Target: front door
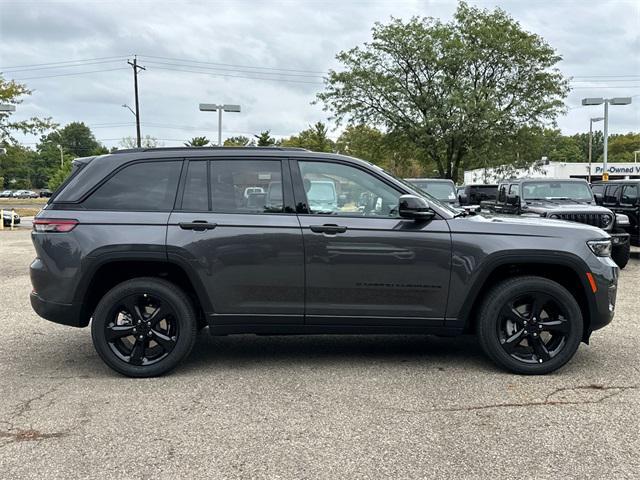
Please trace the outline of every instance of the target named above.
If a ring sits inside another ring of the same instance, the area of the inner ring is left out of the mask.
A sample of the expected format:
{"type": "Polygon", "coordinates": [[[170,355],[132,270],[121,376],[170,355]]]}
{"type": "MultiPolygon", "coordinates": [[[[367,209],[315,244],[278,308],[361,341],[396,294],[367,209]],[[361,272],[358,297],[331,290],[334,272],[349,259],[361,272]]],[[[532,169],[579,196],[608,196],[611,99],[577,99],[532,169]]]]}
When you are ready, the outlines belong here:
{"type": "Polygon", "coordinates": [[[187,170],[179,192],[176,208],[170,216],[167,237],[169,259],[177,257],[189,263],[189,270],[197,272],[198,279],[211,303],[208,313],[212,322],[217,324],[302,323],[304,306],[304,256],[301,230],[293,208],[291,185],[287,162],[283,165],[280,159],[217,159],[213,160],[192,160],[185,166],[187,170]]]}
{"type": "Polygon", "coordinates": [[[306,324],[380,325],[410,325],[441,324],[445,316],[451,259],[451,238],[447,222],[443,220],[419,222],[399,218],[397,214],[398,198],[402,193],[380,176],[350,164],[323,160],[292,162],[292,170],[300,221],[304,239],[306,274],[306,324]]]}

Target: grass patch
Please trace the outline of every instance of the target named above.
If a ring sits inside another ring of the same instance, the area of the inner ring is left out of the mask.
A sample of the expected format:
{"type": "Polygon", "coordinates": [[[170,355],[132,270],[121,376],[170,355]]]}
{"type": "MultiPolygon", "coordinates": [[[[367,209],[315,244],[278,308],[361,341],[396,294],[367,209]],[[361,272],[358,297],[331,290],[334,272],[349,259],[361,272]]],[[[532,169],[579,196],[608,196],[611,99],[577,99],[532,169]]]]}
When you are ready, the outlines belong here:
{"type": "Polygon", "coordinates": [[[16,198],[0,198],[0,208],[7,206],[12,207],[10,206],[17,205],[43,205],[47,203],[48,198],[22,198],[24,199],[16,198]]]}

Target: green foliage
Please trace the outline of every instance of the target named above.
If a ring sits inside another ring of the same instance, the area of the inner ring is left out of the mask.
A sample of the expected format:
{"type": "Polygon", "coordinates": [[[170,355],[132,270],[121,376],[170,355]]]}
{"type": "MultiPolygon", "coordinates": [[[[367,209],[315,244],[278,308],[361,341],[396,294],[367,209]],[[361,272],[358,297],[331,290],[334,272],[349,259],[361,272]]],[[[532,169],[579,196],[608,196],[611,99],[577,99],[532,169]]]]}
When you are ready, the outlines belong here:
{"type": "Polygon", "coordinates": [[[457,179],[462,169],[475,166],[469,157],[470,152],[482,149],[493,142],[514,136],[524,127],[534,128],[553,121],[564,108],[563,100],[569,90],[568,82],[555,67],[561,57],[540,37],[523,30],[520,25],[500,9],[490,11],[460,3],[452,21],[445,24],[436,18],[412,18],[408,23],[396,18],[386,25],[376,23],[372,31],[374,40],[336,55],[343,67],[343,71],[330,71],[324,91],[317,96],[338,121],[355,125],[363,123],[380,126],[405,138],[421,151],[420,160],[424,162],[429,159],[435,163],[440,176],[457,179]]]}
{"type": "Polygon", "coordinates": [[[72,169],[72,161],[65,161],[62,168],[58,168],[48,181],[48,188],[54,192],[64,181],[70,174],[72,169]]]}
{"type": "Polygon", "coordinates": [[[335,144],[328,136],[328,128],[323,122],[317,122],[317,123],[302,131],[297,135],[291,136],[290,138],[282,140],[281,144],[282,146],[303,148],[319,152],[335,152],[335,144]]]}
{"type": "Polygon", "coordinates": [[[276,142],[275,138],[271,137],[270,132],[270,130],[266,130],[257,135],[253,135],[257,140],[257,146],[261,147],[268,146],[273,146],[276,142]]]}
{"type": "MultiPolygon", "coordinates": [[[[640,134],[636,133],[629,133],[622,135],[613,135],[609,137],[608,154],[608,160],[614,162],[630,162],[634,161],[634,151],[640,151],[640,134]]],[[[640,159],[640,152],[637,157],[640,159]]]]}
{"type": "Polygon", "coordinates": [[[190,147],[202,147],[206,146],[210,144],[210,140],[208,139],[204,136],[200,136],[198,137],[194,137],[190,140],[189,141],[184,143],[185,146],[190,147]]]}
{"type": "Polygon", "coordinates": [[[223,146],[228,147],[238,147],[251,146],[256,145],[254,141],[248,137],[244,136],[234,136],[228,138],[224,140],[223,146]]]}
{"type": "Polygon", "coordinates": [[[58,149],[58,145],[60,145],[64,153],[72,155],[74,158],[94,155],[101,150],[101,146],[94,136],[90,128],[82,122],[73,122],[60,129],[52,132],[42,138],[38,147],[38,151],[58,149]]]}
{"type": "MultiPolygon", "coordinates": [[[[14,112],[0,112],[0,143],[5,144],[18,144],[17,139],[13,136],[13,132],[19,132],[25,134],[38,134],[58,126],[49,118],[42,118],[33,117],[29,119],[20,121],[11,121],[11,117],[14,112]]],[[[5,104],[18,105],[22,103],[22,97],[30,95],[32,92],[23,84],[18,83],[12,80],[7,81],[0,75],[0,103],[5,104]]]]}

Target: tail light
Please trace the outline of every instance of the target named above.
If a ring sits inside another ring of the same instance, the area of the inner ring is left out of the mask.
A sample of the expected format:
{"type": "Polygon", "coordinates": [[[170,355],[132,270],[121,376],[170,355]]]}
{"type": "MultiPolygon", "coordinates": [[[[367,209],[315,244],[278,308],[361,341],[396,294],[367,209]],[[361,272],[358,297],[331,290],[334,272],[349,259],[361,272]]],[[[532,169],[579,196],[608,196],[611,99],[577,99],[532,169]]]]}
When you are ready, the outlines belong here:
{"type": "Polygon", "coordinates": [[[35,219],[33,222],[33,230],[36,232],[43,232],[60,233],[69,232],[74,229],[79,222],[74,219],[54,219],[45,218],[41,219],[35,219]]]}

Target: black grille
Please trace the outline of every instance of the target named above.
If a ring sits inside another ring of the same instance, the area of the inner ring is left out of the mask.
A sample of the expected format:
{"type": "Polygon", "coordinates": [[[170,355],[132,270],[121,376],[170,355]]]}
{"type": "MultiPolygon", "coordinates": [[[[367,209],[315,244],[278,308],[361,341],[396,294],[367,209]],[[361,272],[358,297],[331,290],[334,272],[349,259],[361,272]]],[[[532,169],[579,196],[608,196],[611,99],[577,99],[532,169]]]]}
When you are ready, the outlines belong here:
{"type": "MultiPolygon", "coordinates": [[[[610,216],[606,214],[586,213],[563,213],[561,214],[555,214],[555,217],[559,218],[563,220],[581,223],[599,227],[601,228],[605,228],[605,217],[608,217],[610,220],[610,216]]],[[[611,222],[609,222],[606,227],[609,227],[611,222]]]]}

